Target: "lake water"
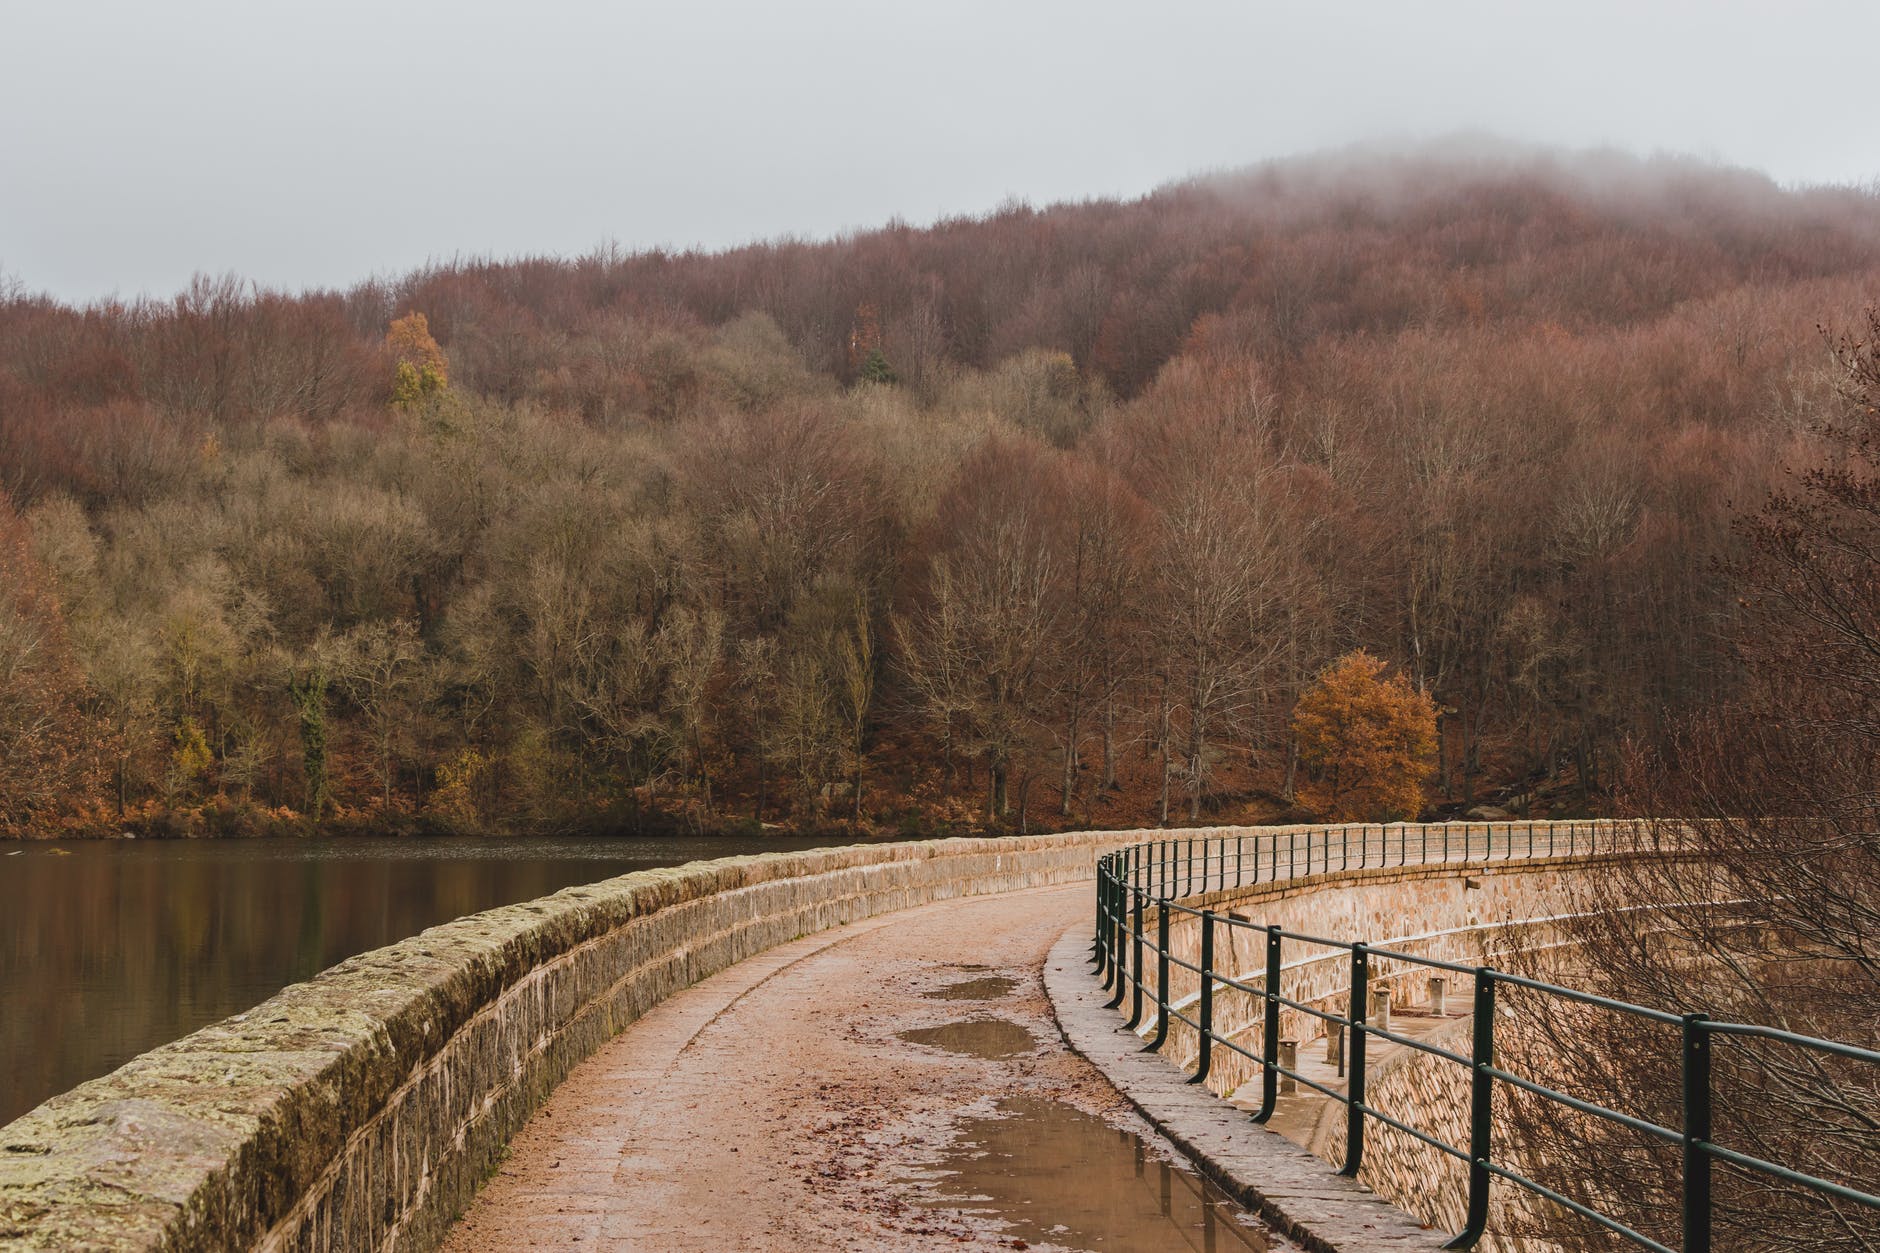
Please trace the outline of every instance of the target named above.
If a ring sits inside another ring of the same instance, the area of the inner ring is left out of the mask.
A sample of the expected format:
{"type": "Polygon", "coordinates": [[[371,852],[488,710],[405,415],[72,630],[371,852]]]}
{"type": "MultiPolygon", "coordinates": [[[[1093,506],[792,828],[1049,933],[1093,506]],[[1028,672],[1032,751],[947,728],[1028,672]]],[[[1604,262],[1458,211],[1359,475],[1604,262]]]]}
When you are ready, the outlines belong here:
{"type": "Polygon", "coordinates": [[[673,838],[146,841],[0,844],[0,1125],[80,1082],[107,1073],[140,1053],[245,1009],[349,956],[385,945],[452,918],[637,870],[752,852],[791,851],[843,842],[838,839],[701,837],[673,838]]]}

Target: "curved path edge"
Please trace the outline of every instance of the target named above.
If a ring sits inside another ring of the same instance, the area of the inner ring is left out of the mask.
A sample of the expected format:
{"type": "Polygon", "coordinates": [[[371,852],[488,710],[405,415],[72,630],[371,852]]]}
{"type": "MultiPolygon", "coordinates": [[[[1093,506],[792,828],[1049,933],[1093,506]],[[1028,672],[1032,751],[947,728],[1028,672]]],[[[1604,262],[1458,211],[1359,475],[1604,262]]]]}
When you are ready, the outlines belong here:
{"type": "Polygon", "coordinates": [[[1221,1100],[1161,1057],[1141,1052],[1141,1040],[1126,1029],[1091,972],[1089,926],[1079,924],[1053,945],[1042,978],[1061,1034],[1067,1046],[1090,1062],[1151,1125],[1203,1173],[1242,1204],[1314,1253],[1356,1253],[1361,1250],[1437,1250],[1447,1237],[1424,1227],[1359,1183],[1334,1172],[1331,1166],[1286,1139],[1250,1121],[1246,1113],[1221,1100]]]}

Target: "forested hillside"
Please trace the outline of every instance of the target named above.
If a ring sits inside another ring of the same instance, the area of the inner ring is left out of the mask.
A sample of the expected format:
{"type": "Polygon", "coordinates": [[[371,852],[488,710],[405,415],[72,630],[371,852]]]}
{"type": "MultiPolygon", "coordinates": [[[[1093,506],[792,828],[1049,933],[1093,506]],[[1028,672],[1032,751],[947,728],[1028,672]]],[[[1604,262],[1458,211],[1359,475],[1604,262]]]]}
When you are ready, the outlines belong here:
{"type": "Polygon", "coordinates": [[[1599,810],[1625,748],[1732,694],[1733,518],[1760,505],[1785,468],[1814,465],[1838,378],[1820,328],[1852,328],[1880,288],[1880,198],[1851,190],[1783,190],[1754,174],[1687,163],[1519,152],[1487,159],[1434,150],[1291,161],[1177,185],[1135,202],[1064,205],[710,254],[600,252],[580,259],[450,263],[342,292],[289,295],[206,278],[175,299],[76,308],[0,289],[0,828],[19,834],[343,830],[718,830],[760,822],[915,833],[1305,816],[1293,706],[1330,662],[1363,648],[1436,702],[1440,721],[1429,803],[1599,810]]]}

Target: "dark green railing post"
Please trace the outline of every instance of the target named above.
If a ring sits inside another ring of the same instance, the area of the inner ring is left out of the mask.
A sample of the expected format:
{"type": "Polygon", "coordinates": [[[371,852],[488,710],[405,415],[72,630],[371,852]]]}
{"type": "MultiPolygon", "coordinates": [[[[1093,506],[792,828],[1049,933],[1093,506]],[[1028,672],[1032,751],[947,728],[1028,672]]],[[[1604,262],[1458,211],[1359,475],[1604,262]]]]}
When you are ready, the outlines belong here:
{"type": "Polygon", "coordinates": [[[1110,883],[1110,893],[1106,923],[1106,989],[1114,979],[1118,963],[1118,955],[1121,945],[1122,928],[1120,916],[1127,889],[1123,874],[1124,859],[1120,858],[1114,868],[1110,883]]]}
{"type": "Polygon", "coordinates": [[[1216,915],[1211,911],[1203,911],[1201,916],[1200,985],[1198,1008],[1199,1035],[1197,1069],[1188,1082],[1198,1084],[1205,1082],[1210,1070],[1213,1020],[1212,970],[1214,954],[1214,930],[1216,915]]]}
{"type": "Polygon", "coordinates": [[[1133,903],[1134,924],[1132,933],[1133,969],[1134,976],[1131,982],[1131,1010],[1126,1025],[1133,1030],[1140,1021],[1143,1007],[1143,994],[1142,989],[1144,952],[1143,925],[1143,912],[1146,893],[1138,893],[1133,903]]]}
{"type": "Polygon", "coordinates": [[[1159,1051],[1167,1038],[1169,1021],[1169,981],[1170,977],[1169,942],[1170,910],[1166,902],[1159,904],[1156,948],[1157,966],[1156,1010],[1157,1018],[1154,1036],[1142,1051],[1147,1052],[1159,1051]]]}
{"type": "Polygon", "coordinates": [[[1117,903],[1122,893],[1122,859],[1118,855],[1109,866],[1109,876],[1104,881],[1104,898],[1100,912],[1104,926],[1104,987],[1108,986],[1109,974],[1117,968],[1117,903]]]}
{"type": "Polygon", "coordinates": [[[1711,1081],[1711,1056],[1705,1014],[1695,1013],[1683,1017],[1682,1075],[1683,1079],[1683,1150],[1682,1253],[1709,1253],[1712,1246],[1711,1218],[1712,1214],[1711,1159],[1706,1147],[1712,1136],[1711,1081]]]}
{"type": "Polygon", "coordinates": [[[1364,1123],[1366,1034],[1363,1027],[1367,1012],[1368,990],[1368,954],[1364,943],[1354,943],[1351,952],[1351,982],[1348,1000],[1348,1035],[1347,1144],[1345,1160],[1339,1174],[1355,1177],[1361,1167],[1364,1144],[1364,1123]]]}
{"type": "Polygon", "coordinates": [[[1116,967],[1118,976],[1113,997],[1105,1008],[1114,1008],[1120,1005],[1126,996],[1129,983],[1131,940],[1130,915],[1141,889],[1132,885],[1126,889],[1125,900],[1119,902],[1116,967]]]}
{"type": "Polygon", "coordinates": [[[1129,902],[1135,899],[1139,890],[1132,886],[1124,889],[1124,899],[1118,900],[1116,923],[1116,946],[1113,967],[1114,981],[1112,998],[1105,1004],[1105,1008],[1114,1009],[1122,1003],[1127,992],[1129,968],[1129,902]]]}
{"type": "Polygon", "coordinates": [[[1128,851],[1124,850],[1118,854],[1113,867],[1110,907],[1108,917],[1108,935],[1106,949],[1109,958],[1105,973],[1104,989],[1109,990],[1115,985],[1117,970],[1117,955],[1121,945],[1121,929],[1119,916],[1128,864],[1128,851]]]}
{"type": "Polygon", "coordinates": [[[1487,1230],[1492,1175],[1488,1172],[1492,1149],[1493,1080],[1495,997],[1495,972],[1482,967],[1475,972],[1471,1059],[1470,1158],[1466,1228],[1443,1247],[1453,1249],[1472,1248],[1487,1230]]]}
{"type": "Polygon", "coordinates": [[[1100,857],[1097,868],[1097,891],[1095,895],[1096,912],[1090,961],[1100,971],[1104,965],[1105,910],[1108,888],[1104,859],[1100,857]]]}
{"type": "Polygon", "coordinates": [[[1137,889],[1126,881],[1117,884],[1115,898],[1113,902],[1113,938],[1111,956],[1112,971],[1117,977],[1117,998],[1120,1003],[1122,984],[1128,968],[1127,942],[1129,921],[1128,917],[1129,905],[1137,889]]]}
{"type": "Polygon", "coordinates": [[[1118,929],[1116,923],[1116,905],[1121,884],[1113,872],[1102,885],[1100,907],[1100,918],[1102,929],[1101,973],[1104,977],[1102,988],[1107,992],[1115,981],[1115,953],[1118,940],[1118,929]]]}
{"type": "Polygon", "coordinates": [[[1271,923],[1267,928],[1266,971],[1264,985],[1264,1010],[1262,1040],[1262,1090],[1261,1105],[1254,1117],[1254,1122],[1265,1123],[1272,1115],[1276,1106],[1279,1077],[1277,1071],[1280,1024],[1281,964],[1283,935],[1280,926],[1271,923]]]}
{"type": "Polygon", "coordinates": [[[1117,979],[1117,999],[1111,1002],[1111,1009],[1122,1003],[1122,987],[1130,970],[1130,901],[1136,898],[1136,880],[1143,872],[1141,844],[1122,853],[1122,874],[1117,881],[1117,898],[1108,904],[1111,915],[1111,943],[1109,947],[1109,970],[1117,979]]]}
{"type": "Polygon", "coordinates": [[[1236,836],[1236,867],[1235,884],[1236,888],[1243,886],[1244,868],[1244,836],[1236,836]]]}

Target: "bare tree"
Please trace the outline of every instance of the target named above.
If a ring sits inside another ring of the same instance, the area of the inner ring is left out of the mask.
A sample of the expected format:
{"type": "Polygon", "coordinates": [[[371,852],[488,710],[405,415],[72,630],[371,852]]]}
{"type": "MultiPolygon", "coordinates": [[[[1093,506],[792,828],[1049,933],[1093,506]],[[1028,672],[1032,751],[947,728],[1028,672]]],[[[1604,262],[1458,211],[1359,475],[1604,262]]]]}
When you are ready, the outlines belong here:
{"type": "MultiPolygon", "coordinates": [[[[1625,860],[1587,882],[1576,934],[1576,986],[1672,1012],[1694,1012],[1866,1045],[1880,1035],[1880,799],[1871,768],[1880,738],[1880,418],[1880,314],[1869,314],[1865,337],[1836,344],[1847,383],[1846,404],[1821,428],[1815,463],[1740,523],[1747,555],[1728,570],[1742,599],[1732,639],[1742,684],[1730,704],[1686,720],[1664,749],[1635,752],[1628,801],[1639,812],[1687,815],[1695,822],[1658,822],[1659,855],[1625,860]]],[[[1874,1190],[1880,1185],[1880,1089],[1870,1066],[1774,1041],[1712,1037],[1717,1142],[1806,1173],[1874,1190]]],[[[1544,1005],[1522,1011],[1527,1066],[1551,1068],[1575,1093],[1677,1127],[1679,1096],[1675,1039],[1639,1020],[1544,1005]]],[[[1541,1104],[1523,1102],[1519,1122],[1535,1151],[1585,1194],[1604,1198],[1640,1230],[1668,1241],[1676,1235],[1675,1149],[1541,1104]]],[[[1880,1215],[1790,1183],[1733,1169],[1719,1171],[1716,1187],[1717,1247],[1782,1250],[1880,1249],[1880,1215]]],[[[1566,1216],[1543,1223],[1549,1236],[1596,1248],[1596,1237],[1566,1216]]]]}

